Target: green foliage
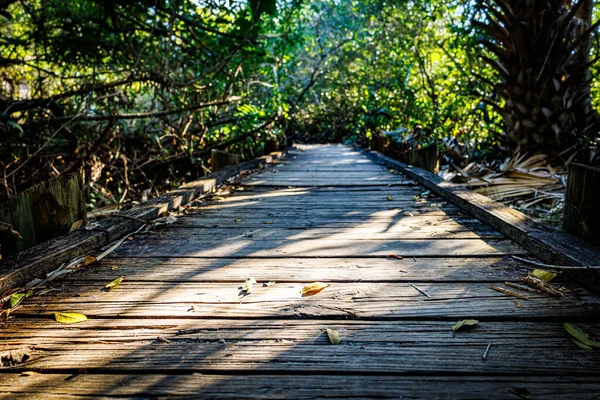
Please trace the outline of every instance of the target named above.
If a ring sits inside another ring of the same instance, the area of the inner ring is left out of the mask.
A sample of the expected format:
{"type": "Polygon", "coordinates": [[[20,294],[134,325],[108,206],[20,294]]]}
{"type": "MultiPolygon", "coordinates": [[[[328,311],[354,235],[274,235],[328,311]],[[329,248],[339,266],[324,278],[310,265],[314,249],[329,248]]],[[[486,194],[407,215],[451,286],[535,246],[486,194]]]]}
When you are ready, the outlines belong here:
{"type": "MultiPolygon", "coordinates": [[[[261,154],[264,139],[289,137],[299,140],[327,142],[364,139],[385,132],[395,140],[422,146],[450,138],[466,147],[468,158],[484,158],[503,150],[504,123],[497,110],[488,104],[502,103],[491,84],[498,78],[483,60],[478,42],[484,37],[470,23],[478,11],[473,2],[457,0],[440,1],[328,0],[305,1],[295,0],[184,0],[168,1],[34,0],[25,2],[7,1],[0,8],[2,87],[0,125],[0,169],[2,196],[6,197],[52,175],[80,170],[89,191],[89,201],[94,207],[159,193],[181,182],[204,175],[210,168],[207,162],[211,147],[238,153],[247,158],[261,154]]],[[[600,104],[599,90],[593,85],[593,101],[600,104]]]]}
{"type": "Polygon", "coordinates": [[[296,116],[294,129],[325,141],[332,140],[338,141],[349,136],[369,136],[385,131],[396,131],[401,128],[411,132],[415,129],[427,128],[431,140],[452,136],[476,150],[484,143],[488,146],[497,146],[497,133],[502,129],[500,119],[482,101],[493,96],[491,90],[477,75],[489,76],[492,72],[476,57],[475,38],[469,23],[472,13],[458,2],[406,2],[352,1],[340,3],[331,1],[312,3],[313,14],[320,16],[309,21],[306,35],[313,38],[294,55],[288,75],[297,82],[311,72],[297,66],[312,65],[304,60],[318,58],[320,53],[335,46],[346,38],[351,39],[327,60],[328,66],[321,79],[311,90],[311,95],[304,98],[303,112],[296,116]]]}

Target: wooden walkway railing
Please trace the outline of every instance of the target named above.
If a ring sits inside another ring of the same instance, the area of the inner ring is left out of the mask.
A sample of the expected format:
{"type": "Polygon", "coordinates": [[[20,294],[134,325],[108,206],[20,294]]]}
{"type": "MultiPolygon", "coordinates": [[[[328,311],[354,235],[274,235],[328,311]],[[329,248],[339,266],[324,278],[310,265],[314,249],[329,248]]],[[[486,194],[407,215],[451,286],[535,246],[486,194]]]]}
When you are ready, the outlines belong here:
{"type": "Polygon", "coordinates": [[[52,283],[46,295],[29,297],[5,322],[0,331],[1,369],[0,396],[27,398],[175,397],[190,398],[370,398],[441,398],[592,398],[600,392],[600,350],[582,350],[572,343],[562,324],[572,321],[591,334],[600,334],[600,300],[560,276],[552,284],[564,290],[564,297],[521,291],[504,283],[517,283],[532,268],[510,257],[527,255],[526,251],[485,224],[431,194],[402,175],[372,162],[364,155],[345,146],[302,146],[260,173],[245,176],[243,182],[169,223],[136,235],[108,257],[52,283]],[[52,312],[75,312],[87,315],[88,321],[67,326],[53,320],[52,312]],[[330,285],[312,296],[302,296],[302,289],[314,281],[330,285]],[[462,318],[479,320],[473,328],[453,332],[451,327],[462,318]],[[337,331],[342,342],[332,345],[326,329],[337,331]],[[522,294],[520,299],[491,289],[490,285],[522,294]],[[110,292],[104,286],[122,275],[124,281],[110,292]],[[247,294],[242,283],[251,277],[258,281],[247,294]]]}

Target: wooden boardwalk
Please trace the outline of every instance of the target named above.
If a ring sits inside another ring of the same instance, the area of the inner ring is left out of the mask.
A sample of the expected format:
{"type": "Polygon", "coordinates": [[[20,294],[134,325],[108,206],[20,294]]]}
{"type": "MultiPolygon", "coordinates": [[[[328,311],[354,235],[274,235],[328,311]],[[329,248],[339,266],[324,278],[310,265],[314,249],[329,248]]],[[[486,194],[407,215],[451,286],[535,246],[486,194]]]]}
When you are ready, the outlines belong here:
{"type": "Polygon", "coordinates": [[[555,282],[569,290],[562,299],[524,291],[530,300],[519,300],[488,288],[518,281],[531,268],[514,260],[510,255],[527,255],[524,250],[484,224],[432,196],[418,203],[423,189],[345,146],[302,146],[279,163],[244,179],[244,191],[232,191],[172,223],[135,236],[105,259],[53,283],[54,291],[27,299],[0,330],[1,367],[0,398],[267,398],[399,398],[540,399],[555,398],[598,399],[600,395],[600,359],[598,351],[579,350],[569,339],[562,326],[565,321],[578,323],[587,332],[600,335],[600,300],[565,280],[555,282]],[[90,317],[87,322],[71,325],[58,324],[48,314],[52,312],[80,312],[90,317]],[[317,295],[302,297],[300,290],[314,280],[331,284],[317,295]],[[453,333],[451,328],[458,319],[475,318],[480,323],[472,329],[453,333]],[[342,338],[340,345],[330,345],[324,329],[336,329],[342,338]],[[248,296],[239,287],[250,276],[259,281],[248,296]],[[120,276],[126,276],[122,284],[113,291],[102,290],[107,283],[120,276]],[[491,343],[486,360],[482,356],[491,343]]]}

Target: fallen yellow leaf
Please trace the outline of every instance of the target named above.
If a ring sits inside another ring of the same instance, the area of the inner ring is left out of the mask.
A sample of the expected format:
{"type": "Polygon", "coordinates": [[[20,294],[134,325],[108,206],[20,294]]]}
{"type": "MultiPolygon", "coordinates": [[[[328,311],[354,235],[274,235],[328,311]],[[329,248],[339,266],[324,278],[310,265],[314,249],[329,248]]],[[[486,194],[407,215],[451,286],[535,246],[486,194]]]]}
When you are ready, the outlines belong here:
{"type": "Polygon", "coordinates": [[[82,220],[78,220],[74,222],[70,225],[69,233],[73,232],[78,229],[82,226],[84,221],[82,220]]]}
{"type": "Polygon", "coordinates": [[[107,289],[112,290],[116,288],[124,279],[124,276],[122,276],[112,281],[105,286],[107,289]]]}
{"type": "Polygon", "coordinates": [[[532,274],[541,279],[547,282],[549,282],[553,280],[559,274],[553,272],[541,269],[533,269],[532,274]]]}
{"type": "Polygon", "coordinates": [[[83,322],[87,320],[87,316],[84,315],[79,313],[64,313],[56,312],[54,313],[53,313],[57,322],[66,324],[70,324],[83,322]]]}
{"type": "Polygon", "coordinates": [[[336,345],[340,343],[342,341],[338,332],[332,329],[327,328],[326,331],[327,335],[329,340],[332,345],[336,345]]]}
{"type": "Polygon", "coordinates": [[[470,327],[474,326],[478,324],[478,320],[470,319],[466,319],[468,320],[462,320],[457,322],[452,328],[453,331],[455,332],[460,329],[464,327],[470,327]]]}
{"type": "Polygon", "coordinates": [[[252,293],[253,285],[257,283],[256,279],[252,277],[250,278],[249,278],[243,283],[242,287],[242,291],[247,295],[252,293]]]}
{"type": "Polygon", "coordinates": [[[330,285],[325,283],[319,282],[314,282],[312,283],[307,285],[303,287],[301,291],[302,295],[307,296],[313,295],[318,293],[330,285]]]}

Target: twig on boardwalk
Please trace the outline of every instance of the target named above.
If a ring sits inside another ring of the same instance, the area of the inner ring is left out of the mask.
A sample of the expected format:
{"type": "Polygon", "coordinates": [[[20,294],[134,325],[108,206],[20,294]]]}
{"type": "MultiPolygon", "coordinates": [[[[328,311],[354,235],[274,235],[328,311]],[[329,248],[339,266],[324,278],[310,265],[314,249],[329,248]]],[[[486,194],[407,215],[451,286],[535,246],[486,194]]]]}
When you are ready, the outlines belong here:
{"type": "Polygon", "coordinates": [[[519,261],[532,265],[543,268],[553,269],[560,270],[579,270],[596,269],[600,269],[600,266],[562,266],[547,264],[527,259],[512,255],[511,257],[519,261]]]}
{"type": "Polygon", "coordinates": [[[516,297],[523,300],[529,300],[528,296],[512,292],[503,288],[495,286],[489,286],[490,289],[497,291],[510,296],[516,297]]]}
{"type": "Polygon", "coordinates": [[[489,343],[487,346],[485,351],[483,355],[482,354],[482,359],[485,360],[487,359],[488,354],[492,344],[493,343],[489,343]]]}
{"type": "Polygon", "coordinates": [[[407,283],[419,292],[429,298],[431,298],[431,296],[424,291],[413,284],[409,282],[407,283]]]}
{"type": "Polygon", "coordinates": [[[523,277],[523,281],[530,286],[535,287],[539,289],[543,292],[549,295],[553,296],[557,296],[564,297],[564,294],[560,291],[554,288],[547,282],[530,273],[523,277]]]}
{"type": "Polygon", "coordinates": [[[541,293],[541,291],[537,289],[534,289],[530,287],[523,285],[521,285],[514,283],[506,281],[505,280],[504,284],[511,287],[521,290],[533,293],[541,293]]]}

